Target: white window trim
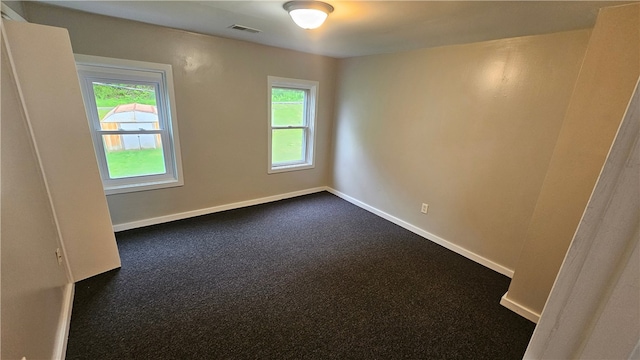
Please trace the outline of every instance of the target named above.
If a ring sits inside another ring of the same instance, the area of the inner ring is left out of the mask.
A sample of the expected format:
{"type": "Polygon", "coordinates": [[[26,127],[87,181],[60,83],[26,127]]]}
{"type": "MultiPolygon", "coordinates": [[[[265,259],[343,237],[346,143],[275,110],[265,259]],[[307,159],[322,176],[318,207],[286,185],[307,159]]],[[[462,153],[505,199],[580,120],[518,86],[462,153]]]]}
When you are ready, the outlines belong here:
{"type": "Polygon", "coordinates": [[[181,155],[175,103],[175,95],[173,87],[172,65],[130,60],[75,54],[76,65],[78,69],[80,83],[83,97],[94,103],[90,105],[85,102],[85,107],[98,162],[98,166],[101,174],[106,195],[134,192],[181,186],[184,185],[181,160],[181,155]],[[141,176],[118,179],[109,179],[105,160],[99,158],[104,156],[102,139],[96,138],[103,135],[96,131],[93,122],[97,117],[95,99],[90,96],[93,90],[88,90],[87,85],[80,73],[89,74],[96,73],[120,75],[127,72],[140,72],[149,74],[148,79],[138,73],[132,76],[132,81],[138,80],[158,83],[157,93],[164,106],[157,106],[159,115],[167,117],[168,142],[163,147],[167,163],[167,173],[160,175],[141,176]],[[161,82],[157,81],[158,76],[162,77],[161,82]],[[160,114],[167,109],[168,114],[160,114]],[[173,156],[168,157],[172,152],[173,156]],[[173,162],[169,161],[173,157],[173,162]]]}
{"type": "Polygon", "coordinates": [[[317,81],[268,76],[268,128],[268,147],[267,151],[268,155],[268,174],[272,174],[277,173],[315,168],[316,131],[315,131],[318,102],[319,82],[317,81]],[[272,166],[272,91],[273,87],[280,88],[288,88],[306,90],[308,91],[308,97],[306,106],[307,134],[305,141],[305,161],[301,163],[285,164],[272,166]]]}

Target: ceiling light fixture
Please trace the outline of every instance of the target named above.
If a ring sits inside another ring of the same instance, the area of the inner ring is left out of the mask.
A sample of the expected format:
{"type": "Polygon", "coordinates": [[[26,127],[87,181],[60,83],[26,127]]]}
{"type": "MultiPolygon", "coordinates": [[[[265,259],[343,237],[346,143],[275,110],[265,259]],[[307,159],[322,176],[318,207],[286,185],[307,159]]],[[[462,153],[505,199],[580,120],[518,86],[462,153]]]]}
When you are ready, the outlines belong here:
{"type": "Polygon", "coordinates": [[[293,21],[300,27],[304,29],[314,29],[320,27],[326,19],[329,13],[333,12],[334,8],[329,4],[319,1],[289,1],[284,4],[283,7],[290,15],[293,21]]]}

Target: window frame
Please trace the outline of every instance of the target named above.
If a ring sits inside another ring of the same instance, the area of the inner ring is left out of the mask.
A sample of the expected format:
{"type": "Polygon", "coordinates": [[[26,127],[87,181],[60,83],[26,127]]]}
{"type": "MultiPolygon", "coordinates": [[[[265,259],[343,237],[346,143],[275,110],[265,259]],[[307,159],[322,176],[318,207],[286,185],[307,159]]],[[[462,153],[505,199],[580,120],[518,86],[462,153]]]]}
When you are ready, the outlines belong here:
{"type": "Polygon", "coordinates": [[[75,54],[77,71],[84,102],[87,118],[105,194],[109,195],[181,186],[184,184],[182,170],[180,147],[173,84],[172,69],[171,65],[139,61],[75,54]],[[153,85],[156,95],[156,107],[158,114],[159,130],[105,130],[101,129],[93,87],[93,81],[153,85]],[[111,178],[109,174],[104,145],[103,135],[137,135],[135,134],[154,135],[160,135],[162,144],[165,166],[165,174],[143,175],[120,178],[111,178]]]}
{"type": "Polygon", "coordinates": [[[310,169],[315,168],[316,125],[318,101],[319,82],[317,81],[268,76],[268,146],[267,150],[268,156],[268,174],[272,174],[284,172],[310,169]],[[303,90],[306,92],[303,112],[304,117],[302,126],[273,126],[272,93],[273,88],[281,88],[297,90],[303,90]],[[296,162],[273,164],[272,155],[272,138],[273,130],[285,130],[288,129],[303,129],[305,135],[303,140],[304,160],[296,162]]]}

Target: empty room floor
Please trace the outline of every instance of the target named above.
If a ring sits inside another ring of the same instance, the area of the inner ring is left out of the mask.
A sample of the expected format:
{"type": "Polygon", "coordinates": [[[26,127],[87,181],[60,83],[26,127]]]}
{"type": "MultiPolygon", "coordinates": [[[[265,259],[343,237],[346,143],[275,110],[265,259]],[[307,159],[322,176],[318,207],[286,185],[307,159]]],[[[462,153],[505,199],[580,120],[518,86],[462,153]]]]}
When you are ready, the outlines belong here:
{"type": "Polygon", "coordinates": [[[76,286],[66,359],[483,359],[521,359],[536,325],[499,305],[500,298],[507,291],[510,279],[326,192],[122,232],[116,234],[123,267],[80,282],[76,286]]]}

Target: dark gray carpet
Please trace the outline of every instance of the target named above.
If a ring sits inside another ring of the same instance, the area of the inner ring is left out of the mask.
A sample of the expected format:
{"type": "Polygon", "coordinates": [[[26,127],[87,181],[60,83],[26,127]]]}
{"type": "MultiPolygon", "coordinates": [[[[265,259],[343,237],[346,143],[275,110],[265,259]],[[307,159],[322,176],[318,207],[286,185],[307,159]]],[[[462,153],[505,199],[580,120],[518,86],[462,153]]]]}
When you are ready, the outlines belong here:
{"type": "Polygon", "coordinates": [[[297,198],[118,233],[117,238],[122,260],[122,268],[79,282],[76,286],[67,355],[67,359],[521,359],[535,325],[499,305],[500,298],[507,291],[509,279],[330,194],[318,193],[297,198]]]}

